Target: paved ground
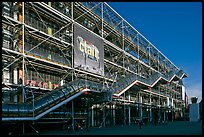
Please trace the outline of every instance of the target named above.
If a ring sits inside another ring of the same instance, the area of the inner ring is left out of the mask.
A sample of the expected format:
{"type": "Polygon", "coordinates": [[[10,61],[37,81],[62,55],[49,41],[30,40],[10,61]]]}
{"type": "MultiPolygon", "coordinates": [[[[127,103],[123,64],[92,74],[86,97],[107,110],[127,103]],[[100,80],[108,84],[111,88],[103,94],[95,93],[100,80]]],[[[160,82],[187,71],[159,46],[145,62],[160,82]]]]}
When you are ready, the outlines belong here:
{"type": "Polygon", "coordinates": [[[65,130],[53,130],[49,131],[49,130],[40,131],[38,128],[39,132],[38,134],[34,133],[28,133],[25,135],[202,135],[202,122],[198,122],[180,121],[177,121],[173,122],[169,122],[168,125],[143,125],[141,130],[138,126],[139,125],[125,126],[106,127],[100,128],[96,127],[92,128],[91,127],[87,133],[86,130],[74,131],[76,132],[69,133],[65,130]]]}

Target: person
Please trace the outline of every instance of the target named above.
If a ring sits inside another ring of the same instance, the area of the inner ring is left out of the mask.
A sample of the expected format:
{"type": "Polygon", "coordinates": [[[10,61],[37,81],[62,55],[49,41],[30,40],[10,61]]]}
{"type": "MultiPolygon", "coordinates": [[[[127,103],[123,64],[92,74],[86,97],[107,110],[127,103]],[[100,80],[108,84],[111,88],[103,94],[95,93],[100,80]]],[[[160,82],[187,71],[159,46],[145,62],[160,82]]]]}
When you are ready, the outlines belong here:
{"type": "Polygon", "coordinates": [[[139,119],[139,129],[142,129],[142,119],[139,119]]]}
{"type": "Polygon", "coordinates": [[[68,132],[71,132],[72,130],[71,124],[70,126],[69,123],[67,128],[68,132]]]}
{"type": "Polygon", "coordinates": [[[71,132],[72,130],[72,116],[71,118],[67,120],[67,127],[68,125],[67,129],[68,127],[68,132],[71,132]]]}
{"type": "Polygon", "coordinates": [[[87,125],[86,130],[87,133],[89,130],[87,125]]]}

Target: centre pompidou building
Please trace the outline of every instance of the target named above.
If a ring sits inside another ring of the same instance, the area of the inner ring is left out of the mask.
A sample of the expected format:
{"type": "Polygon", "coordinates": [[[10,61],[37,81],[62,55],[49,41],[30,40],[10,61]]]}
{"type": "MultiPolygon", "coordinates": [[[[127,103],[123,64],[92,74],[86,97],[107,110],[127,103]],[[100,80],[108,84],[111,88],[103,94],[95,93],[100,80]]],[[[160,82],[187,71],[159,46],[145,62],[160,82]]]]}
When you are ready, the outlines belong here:
{"type": "Polygon", "coordinates": [[[77,123],[84,127],[92,127],[113,126],[121,124],[132,124],[141,119],[145,122],[151,122],[160,123],[166,121],[173,121],[178,118],[183,116],[185,96],[185,88],[182,82],[183,78],[187,77],[187,74],[177,67],[150,42],[139,32],[106,3],[102,2],[2,2],[2,122],[6,125],[12,123],[14,127],[16,123],[21,124],[34,122],[37,125],[43,123],[60,126],[69,123],[73,126],[77,123]]]}

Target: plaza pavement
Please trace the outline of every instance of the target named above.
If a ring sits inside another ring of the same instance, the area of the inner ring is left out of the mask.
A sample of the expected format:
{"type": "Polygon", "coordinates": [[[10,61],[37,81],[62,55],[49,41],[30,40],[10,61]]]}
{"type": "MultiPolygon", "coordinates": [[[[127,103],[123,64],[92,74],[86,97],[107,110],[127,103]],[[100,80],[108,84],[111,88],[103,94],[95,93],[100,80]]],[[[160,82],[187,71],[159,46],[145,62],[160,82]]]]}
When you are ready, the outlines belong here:
{"type": "Polygon", "coordinates": [[[42,131],[38,129],[39,133],[38,134],[33,132],[34,133],[26,133],[26,135],[202,135],[202,122],[198,122],[180,121],[176,121],[172,122],[168,122],[168,124],[166,125],[156,125],[156,126],[151,124],[145,125],[142,126],[142,129],[140,129],[138,125],[128,125],[122,126],[124,125],[120,125],[113,127],[114,126],[108,127],[104,127],[100,128],[98,127],[93,127],[88,130],[88,132],[87,133],[85,129],[83,130],[77,131],[69,133],[68,132],[67,130],[58,129],[56,130],[49,130],[49,129],[42,131]]]}

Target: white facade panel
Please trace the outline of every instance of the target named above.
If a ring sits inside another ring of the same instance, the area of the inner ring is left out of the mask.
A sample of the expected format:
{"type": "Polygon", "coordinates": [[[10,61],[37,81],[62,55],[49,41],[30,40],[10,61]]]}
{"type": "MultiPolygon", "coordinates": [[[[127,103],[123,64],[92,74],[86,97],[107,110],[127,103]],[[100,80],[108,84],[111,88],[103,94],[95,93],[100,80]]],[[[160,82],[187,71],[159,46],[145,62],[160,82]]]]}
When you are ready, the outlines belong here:
{"type": "Polygon", "coordinates": [[[171,104],[172,108],[174,106],[173,101],[173,97],[172,99],[171,104]]]}
{"type": "Polygon", "coordinates": [[[140,98],[140,103],[144,102],[142,100],[142,95],[140,98]]]}
{"type": "Polygon", "coordinates": [[[17,84],[18,78],[17,79],[18,75],[17,69],[15,69],[14,72],[13,78],[14,82],[13,80],[14,84],[17,84]]]}
{"type": "Polygon", "coordinates": [[[7,69],[6,68],[3,72],[3,82],[9,83],[10,75],[9,74],[9,70],[7,69]]]}
{"type": "Polygon", "coordinates": [[[169,97],[167,97],[167,106],[169,106],[169,97]]]}

